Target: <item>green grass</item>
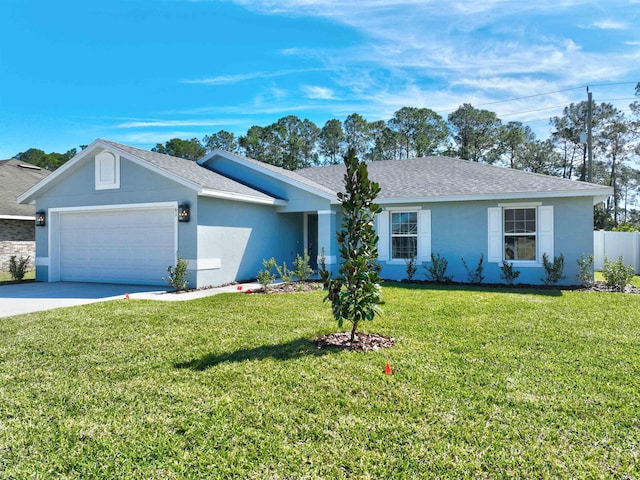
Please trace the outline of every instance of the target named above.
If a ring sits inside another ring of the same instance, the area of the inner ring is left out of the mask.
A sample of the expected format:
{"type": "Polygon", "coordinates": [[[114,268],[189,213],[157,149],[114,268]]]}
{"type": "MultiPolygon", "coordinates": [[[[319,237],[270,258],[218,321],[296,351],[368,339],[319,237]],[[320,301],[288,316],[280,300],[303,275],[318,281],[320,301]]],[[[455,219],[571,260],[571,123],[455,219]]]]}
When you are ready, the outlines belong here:
{"type": "Polygon", "coordinates": [[[384,287],[385,316],[363,326],[367,331],[394,336],[398,342],[394,348],[376,352],[318,351],[309,340],[336,328],[321,292],[274,295],[228,294],[182,303],[123,300],[2,319],[0,325],[0,475],[3,479],[44,478],[555,478],[640,478],[640,296],[576,291],[534,291],[388,285],[384,287]],[[383,375],[387,360],[396,373],[383,375]]]}
{"type": "MultiPolygon", "coordinates": [[[[11,281],[12,281],[12,279],[11,274],[7,271],[0,271],[0,282],[11,281]]],[[[35,270],[25,272],[24,280],[30,280],[35,279],[35,270]]]]}
{"type": "MultiPolygon", "coordinates": [[[[634,276],[633,276],[630,283],[636,288],[640,288],[640,276],[636,275],[634,276]]],[[[594,279],[597,281],[605,281],[603,274],[599,271],[595,271],[597,272],[594,272],[594,279]]]]}

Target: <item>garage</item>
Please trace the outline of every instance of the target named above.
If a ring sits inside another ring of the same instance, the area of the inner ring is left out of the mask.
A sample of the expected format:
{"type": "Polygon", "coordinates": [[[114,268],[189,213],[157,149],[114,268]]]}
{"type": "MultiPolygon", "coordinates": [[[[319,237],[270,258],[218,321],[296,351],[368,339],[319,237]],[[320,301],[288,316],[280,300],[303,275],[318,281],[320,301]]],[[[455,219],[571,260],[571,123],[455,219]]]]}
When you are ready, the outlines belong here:
{"type": "Polygon", "coordinates": [[[167,276],[167,266],[175,265],[177,246],[177,220],[174,206],[169,207],[165,205],[160,207],[103,209],[66,211],[58,213],[59,277],[62,281],[166,285],[162,278],[167,276]]]}

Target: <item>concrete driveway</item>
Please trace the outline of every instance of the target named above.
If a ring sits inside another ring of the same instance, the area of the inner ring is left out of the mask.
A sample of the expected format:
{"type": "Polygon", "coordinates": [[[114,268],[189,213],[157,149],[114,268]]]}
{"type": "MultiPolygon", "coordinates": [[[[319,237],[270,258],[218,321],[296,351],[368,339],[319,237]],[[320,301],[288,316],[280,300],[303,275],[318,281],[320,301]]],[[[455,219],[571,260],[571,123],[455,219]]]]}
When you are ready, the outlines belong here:
{"type": "Polygon", "coordinates": [[[30,282],[6,285],[0,285],[0,317],[3,317],[57,308],[80,305],[120,298],[124,298],[127,293],[133,297],[141,295],[164,293],[163,287],[155,286],[125,285],[65,282],[48,283],[37,282],[30,282]]]}

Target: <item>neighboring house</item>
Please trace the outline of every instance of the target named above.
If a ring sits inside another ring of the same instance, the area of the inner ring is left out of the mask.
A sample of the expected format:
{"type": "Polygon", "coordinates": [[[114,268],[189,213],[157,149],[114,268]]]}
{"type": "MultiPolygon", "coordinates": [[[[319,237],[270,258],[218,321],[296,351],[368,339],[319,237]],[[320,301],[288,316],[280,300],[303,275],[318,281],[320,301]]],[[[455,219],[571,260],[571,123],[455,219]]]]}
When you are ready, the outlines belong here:
{"type": "Polygon", "coordinates": [[[30,264],[32,269],[35,256],[35,209],[33,205],[21,205],[16,202],[18,196],[47,176],[50,172],[34,165],[15,159],[0,160],[0,271],[7,271],[9,267],[9,260],[11,256],[31,256],[30,264]]]}
{"type": "MultiPolygon", "coordinates": [[[[328,269],[336,270],[339,259],[335,233],[341,229],[341,208],[336,195],[343,187],[344,165],[317,167],[293,172],[230,153],[214,150],[197,163],[103,140],[98,140],[19,198],[20,203],[35,203],[37,210],[46,213],[46,226],[36,228],[37,248],[37,280],[162,284],[168,266],[176,264],[177,255],[188,259],[191,286],[200,287],[254,278],[266,257],[290,263],[306,249],[315,265],[322,252],[328,269]]],[[[378,202],[384,210],[375,221],[379,236],[379,257],[382,278],[401,279],[406,276],[406,259],[416,257],[419,262],[429,262],[432,251],[448,259],[450,273],[457,282],[468,280],[461,258],[473,269],[482,254],[485,259],[485,282],[500,282],[500,265],[506,259],[522,272],[517,281],[538,284],[543,276],[542,255],[565,255],[567,280],[563,283],[574,284],[579,255],[593,252],[593,206],[612,193],[610,188],[445,157],[431,157],[369,163],[370,177],[380,183],[382,189],[378,202]]]]}

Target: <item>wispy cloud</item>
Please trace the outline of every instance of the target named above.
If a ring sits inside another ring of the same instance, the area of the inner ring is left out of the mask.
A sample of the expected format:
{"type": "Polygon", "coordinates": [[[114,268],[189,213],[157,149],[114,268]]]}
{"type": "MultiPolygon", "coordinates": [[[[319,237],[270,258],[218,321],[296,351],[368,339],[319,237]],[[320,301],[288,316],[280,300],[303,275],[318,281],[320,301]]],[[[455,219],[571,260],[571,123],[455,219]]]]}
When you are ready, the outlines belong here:
{"type": "Polygon", "coordinates": [[[261,71],[229,75],[221,75],[213,77],[201,79],[192,79],[182,80],[182,83],[189,84],[214,85],[226,85],[235,84],[256,79],[260,79],[280,77],[304,73],[315,72],[325,70],[321,68],[311,68],[307,69],[294,69],[274,71],[270,72],[266,71],[261,71]]]}
{"type": "Polygon", "coordinates": [[[236,122],[233,120],[224,120],[220,119],[212,120],[191,120],[138,120],[125,122],[115,125],[114,128],[126,129],[149,128],[163,128],[186,127],[201,127],[225,125],[236,122]]]}
{"type": "Polygon", "coordinates": [[[334,93],[332,89],[324,87],[316,86],[306,85],[301,87],[302,91],[303,91],[307,98],[314,99],[318,99],[327,100],[334,99],[334,93]]]}
{"type": "Polygon", "coordinates": [[[629,28],[629,26],[627,23],[614,20],[610,19],[600,20],[595,22],[591,24],[589,28],[607,30],[625,30],[629,28]]]}

